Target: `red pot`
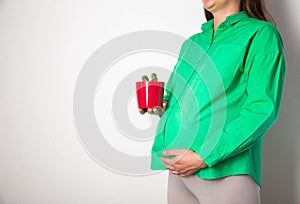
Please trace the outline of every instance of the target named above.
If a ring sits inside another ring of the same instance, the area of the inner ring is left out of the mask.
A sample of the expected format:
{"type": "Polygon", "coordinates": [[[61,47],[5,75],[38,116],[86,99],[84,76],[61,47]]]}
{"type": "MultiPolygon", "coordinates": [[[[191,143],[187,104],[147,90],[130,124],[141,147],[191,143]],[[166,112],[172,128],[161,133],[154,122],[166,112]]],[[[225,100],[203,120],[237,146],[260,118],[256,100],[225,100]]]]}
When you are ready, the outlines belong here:
{"type": "Polygon", "coordinates": [[[164,90],[164,82],[150,81],[148,82],[136,82],[136,90],[138,106],[140,108],[149,108],[162,107],[164,90]]]}

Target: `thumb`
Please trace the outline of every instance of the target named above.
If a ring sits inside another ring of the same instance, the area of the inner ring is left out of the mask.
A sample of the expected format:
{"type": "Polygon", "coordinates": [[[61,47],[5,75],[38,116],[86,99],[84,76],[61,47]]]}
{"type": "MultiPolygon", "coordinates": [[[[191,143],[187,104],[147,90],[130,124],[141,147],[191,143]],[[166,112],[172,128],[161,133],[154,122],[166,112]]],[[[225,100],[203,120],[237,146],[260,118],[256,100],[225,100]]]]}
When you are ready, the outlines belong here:
{"type": "Polygon", "coordinates": [[[168,101],[163,101],[163,102],[162,106],[163,104],[163,109],[165,109],[167,105],[168,101]]]}
{"type": "Polygon", "coordinates": [[[166,156],[177,156],[179,154],[178,150],[167,150],[162,153],[166,156]]]}

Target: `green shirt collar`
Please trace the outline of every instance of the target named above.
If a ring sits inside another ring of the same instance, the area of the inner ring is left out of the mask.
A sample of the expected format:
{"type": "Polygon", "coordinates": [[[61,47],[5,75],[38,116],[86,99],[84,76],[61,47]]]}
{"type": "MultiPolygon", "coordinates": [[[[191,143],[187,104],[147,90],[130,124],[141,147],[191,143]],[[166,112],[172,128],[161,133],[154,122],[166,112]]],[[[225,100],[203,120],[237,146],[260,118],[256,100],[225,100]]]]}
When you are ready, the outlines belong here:
{"type": "MultiPolygon", "coordinates": [[[[222,23],[221,23],[219,27],[225,27],[230,26],[236,23],[241,20],[246,18],[249,17],[245,11],[241,11],[241,12],[236,13],[226,17],[226,20],[222,23]]],[[[213,19],[212,19],[208,21],[204,23],[203,22],[201,29],[204,31],[208,30],[213,29],[213,19]]]]}

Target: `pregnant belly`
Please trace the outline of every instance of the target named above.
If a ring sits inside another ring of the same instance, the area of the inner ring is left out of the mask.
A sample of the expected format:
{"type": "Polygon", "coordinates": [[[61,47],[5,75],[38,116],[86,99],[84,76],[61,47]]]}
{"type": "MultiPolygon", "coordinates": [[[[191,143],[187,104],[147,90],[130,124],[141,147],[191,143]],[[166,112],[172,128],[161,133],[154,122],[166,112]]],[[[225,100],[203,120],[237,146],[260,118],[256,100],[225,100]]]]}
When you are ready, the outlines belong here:
{"type": "Polygon", "coordinates": [[[179,108],[174,108],[174,110],[170,113],[168,118],[165,124],[165,131],[164,138],[166,149],[177,149],[182,148],[187,149],[191,149],[191,147],[198,146],[200,143],[201,138],[205,135],[205,130],[207,130],[207,126],[200,119],[199,113],[189,114],[191,113],[181,111],[179,108]]]}

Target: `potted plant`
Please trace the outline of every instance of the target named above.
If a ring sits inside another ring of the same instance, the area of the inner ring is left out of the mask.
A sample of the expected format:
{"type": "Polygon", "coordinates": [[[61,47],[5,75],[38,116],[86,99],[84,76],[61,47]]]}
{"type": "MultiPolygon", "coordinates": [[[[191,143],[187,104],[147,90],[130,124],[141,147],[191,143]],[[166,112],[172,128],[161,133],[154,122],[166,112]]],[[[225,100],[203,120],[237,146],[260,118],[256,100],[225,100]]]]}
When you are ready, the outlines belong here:
{"type": "Polygon", "coordinates": [[[142,81],[140,82],[136,82],[136,89],[137,97],[138,107],[142,109],[147,108],[151,108],[162,107],[163,102],[164,86],[164,82],[159,82],[156,73],[152,73],[151,76],[151,81],[149,81],[149,79],[147,75],[143,75],[142,77],[142,81]]]}

